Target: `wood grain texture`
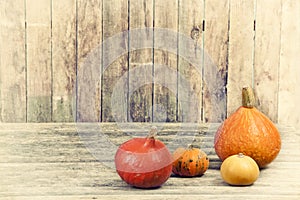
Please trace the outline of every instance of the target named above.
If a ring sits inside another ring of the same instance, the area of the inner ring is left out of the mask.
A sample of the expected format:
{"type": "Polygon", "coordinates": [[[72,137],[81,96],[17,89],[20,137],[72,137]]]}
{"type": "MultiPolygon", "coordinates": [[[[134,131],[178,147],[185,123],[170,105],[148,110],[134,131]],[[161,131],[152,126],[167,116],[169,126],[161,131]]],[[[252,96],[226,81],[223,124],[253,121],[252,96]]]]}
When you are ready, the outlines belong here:
{"type": "Polygon", "coordinates": [[[75,98],[76,74],[76,0],[68,0],[66,1],[53,1],[52,4],[52,67],[53,75],[52,86],[53,90],[52,99],[52,122],[70,122],[74,121],[75,117],[75,106],[74,102],[75,98]]]}
{"type": "Polygon", "coordinates": [[[130,1],[129,8],[129,26],[130,30],[129,39],[129,94],[129,100],[127,105],[128,107],[128,121],[139,122],[146,122],[152,121],[152,94],[153,86],[152,82],[153,78],[152,73],[153,75],[153,0],[137,0],[135,1],[130,1]]]}
{"type": "Polygon", "coordinates": [[[279,78],[280,50],[281,14],[281,1],[279,0],[272,1],[272,5],[269,0],[264,0],[262,1],[257,1],[256,6],[256,16],[255,39],[254,66],[254,88],[258,100],[257,107],[273,121],[277,122],[278,114],[278,90],[279,78]]]}
{"type": "Polygon", "coordinates": [[[184,0],[179,0],[178,27],[179,36],[178,41],[178,113],[178,121],[183,122],[202,122],[202,81],[203,59],[203,37],[202,30],[204,14],[204,4],[202,0],[194,0],[187,4],[184,0]]]}
{"type": "Polygon", "coordinates": [[[25,54],[25,10],[24,1],[20,0],[16,1],[1,1],[0,4],[0,122],[26,122],[26,77],[25,54]]]}
{"type": "Polygon", "coordinates": [[[154,8],[154,19],[155,23],[154,25],[155,29],[154,36],[154,82],[153,105],[153,121],[158,122],[173,122],[177,121],[177,63],[177,53],[178,49],[177,44],[178,16],[178,0],[169,0],[165,1],[155,1],[154,8]]]}
{"type": "Polygon", "coordinates": [[[298,100],[300,95],[300,91],[299,87],[300,83],[299,79],[300,67],[299,69],[300,63],[299,55],[300,49],[300,8],[300,1],[283,1],[282,4],[282,11],[281,34],[281,43],[280,60],[279,79],[278,114],[278,119],[279,123],[293,123],[299,130],[300,126],[300,121],[298,105],[298,100]]]}
{"type": "MultiPolygon", "coordinates": [[[[107,195],[77,195],[79,196],[66,195],[58,196],[60,195],[52,196],[38,196],[22,197],[22,199],[27,200],[34,200],[43,198],[45,200],[50,200],[54,198],[58,200],[73,200],[74,198],[81,199],[110,199],[121,200],[125,198],[127,198],[123,195],[105,194],[107,195]]],[[[182,198],[191,199],[195,198],[195,195],[191,194],[184,194],[178,195],[167,194],[163,195],[161,194],[157,195],[151,194],[144,195],[146,194],[139,194],[134,196],[135,199],[144,200],[151,200],[154,198],[162,199],[167,200],[172,200],[177,198],[178,197],[182,198]]],[[[244,195],[240,194],[233,196],[227,194],[219,195],[200,194],[196,197],[212,200],[224,200],[222,199],[238,200],[245,197],[244,195]]],[[[266,199],[279,199],[283,198],[283,195],[278,194],[276,195],[264,195],[262,198],[262,195],[247,195],[247,199],[252,200],[256,200],[257,198],[266,199]]],[[[298,195],[289,195],[288,198],[292,200],[298,200],[298,195]]],[[[5,200],[8,199],[12,199],[10,198],[1,198],[5,200]]]]}
{"type": "Polygon", "coordinates": [[[27,122],[48,122],[52,120],[52,102],[51,98],[52,94],[51,56],[51,4],[50,0],[40,0],[42,1],[26,0],[26,19],[27,27],[26,31],[27,53],[27,122]]]}
{"type": "MultiPolygon", "coordinates": [[[[159,130],[157,137],[168,145],[173,141],[175,135],[180,131],[188,135],[193,132],[198,145],[202,145],[206,151],[213,147],[213,138],[217,128],[220,124],[197,124],[197,129],[193,123],[170,123],[166,124],[158,123],[127,123],[122,128],[116,123],[71,123],[7,124],[1,123],[0,128],[0,174],[2,178],[0,182],[1,190],[0,199],[105,199],[109,198],[118,199],[123,199],[129,196],[133,199],[151,199],[156,198],[165,199],[202,197],[208,199],[239,199],[247,197],[247,199],[298,199],[300,194],[298,189],[300,185],[299,181],[300,175],[298,169],[300,165],[299,147],[300,137],[300,132],[289,126],[278,126],[282,139],[282,149],[276,160],[265,169],[260,171],[260,175],[257,181],[251,186],[237,188],[227,185],[220,176],[219,168],[221,163],[216,156],[214,151],[208,152],[208,157],[212,161],[210,167],[203,176],[192,178],[179,178],[172,175],[164,185],[159,188],[150,190],[143,190],[131,187],[121,180],[114,169],[97,160],[86,147],[81,134],[86,134],[94,138],[104,135],[116,145],[118,145],[134,136],[143,136],[145,132],[139,130],[146,130],[155,124],[159,130]],[[78,128],[84,132],[79,133],[78,128]]],[[[107,153],[103,148],[102,152],[107,153]]]]}
{"type": "Polygon", "coordinates": [[[254,40],[254,0],[230,0],[230,17],[229,42],[228,65],[228,73],[227,96],[227,114],[229,115],[237,109],[241,104],[241,91],[243,86],[248,85],[252,86],[253,74],[253,62],[254,40]]]}
{"type": "Polygon", "coordinates": [[[158,1],[154,0],[121,1],[97,0],[68,0],[64,1],[42,0],[37,2],[32,0],[0,2],[0,122],[70,122],[76,118],[81,122],[115,121],[122,122],[126,121],[139,122],[154,121],[167,122],[220,122],[240,106],[242,85],[250,85],[254,87],[258,100],[258,108],[274,121],[282,123],[293,122],[295,126],[300,127],[300,120],[296,111],[298,95],[300,95],[298,78],[299,26],[299,2],[274,0],[271,5],[269,0],[226,0],[222,1],[212,0],[193,0],[189,1],[177,0],[158,1]],[[205,23],[204,32],[201,31],[203,19],[205,23]],[[195,50],[195,46],[203,50],[195,50]]]}
{"type": "Polygon", "coordinates": [[[78,36],[77,40],[78,44],[77,55],[78,59],[77,74],[77,86],[78,90],[76,95],[77,97],[77,121],[82,122],[99,122],[101,119],[101,85],[102,49],[102,0],[95,0],[91,1],[79,0],[78,3],[78,36]]]}
{"type": "Polygon", "coordinates": [[[229,13],[229,0],[221,1],[215,0],[205,1],[205,21],[204,44],[205,55],[204,56],[204,65],[203,74],[204,78],[203,93],[203,118],[204,122],[222,122],[226,118],[227,114],[227,99],[226,90],[227,80],[228,54],[228,43],[229,37],[228,33],[229,13]]]}
{"type": "Polygon", "coordinates": [[[102,122],[115,121],[127,121],[127,115],[128,117],[127,108],[128,98],[127,94],[128,90],[128,23],[128,1],[108,0],[103,0],[103,53],[102,80],[103,81],[102,88],[102,122]],[[116,105],[117,109],[113,110],[116,105]]]}

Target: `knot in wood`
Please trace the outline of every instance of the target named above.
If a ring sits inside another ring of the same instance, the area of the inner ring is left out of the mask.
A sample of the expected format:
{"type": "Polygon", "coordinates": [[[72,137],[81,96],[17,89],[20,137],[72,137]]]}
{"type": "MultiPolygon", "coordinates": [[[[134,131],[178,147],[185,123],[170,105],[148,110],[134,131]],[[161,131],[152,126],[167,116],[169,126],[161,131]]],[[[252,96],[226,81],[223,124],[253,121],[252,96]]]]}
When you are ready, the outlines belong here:
{"type": "Polygon", "coordinates": [[[201,28],[200,30],[199,26],[194,26],[191,31],[191,38],[194,40],[198,40],[198,39],[200,36],[200,32],[201,28]]]}

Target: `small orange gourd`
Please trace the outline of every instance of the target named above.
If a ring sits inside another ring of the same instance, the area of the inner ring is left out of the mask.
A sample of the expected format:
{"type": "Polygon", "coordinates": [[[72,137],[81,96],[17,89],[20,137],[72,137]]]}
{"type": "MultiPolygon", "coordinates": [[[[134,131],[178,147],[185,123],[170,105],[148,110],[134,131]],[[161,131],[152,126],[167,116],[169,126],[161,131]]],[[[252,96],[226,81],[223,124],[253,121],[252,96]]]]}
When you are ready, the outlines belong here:
{"type": "Polygon", "coordinates": [[[243,155],[242,153],[239,154],[230,156],[224,160],[221,166],[220,171],[222,177],[225,182],[231,185],[238,185],[242,186],[249,185],[253,184],[256,181],[260,174],[258,165],[257,164],[251,157],[243,155]]]}
{"type": "Polygon", "coordinates": [[[222,161],[228,157],[235,154],[242,153],[254,159],[261,169],[273,161],[277,156],[281,148],[281,140],[280,135],[276,127],[270,119],[256,108],[254,107],[255,99],[253,90],[249,87],[244,87],[242,90],[242,106],[237,109],[234,113],[229,116],[217,130],[214,140],[214,146],[216,153],[222,161]]]}
{"type": "Polygon", "coordinates": [[[191,177],[203,175],[208,168],[209,164],[209,160],[206,153],[200,149],[196,148],[189,144],[188,148],[177,148],[173,154],[173,161],[172,172],[177,175],[187,177],[191,177]]]}

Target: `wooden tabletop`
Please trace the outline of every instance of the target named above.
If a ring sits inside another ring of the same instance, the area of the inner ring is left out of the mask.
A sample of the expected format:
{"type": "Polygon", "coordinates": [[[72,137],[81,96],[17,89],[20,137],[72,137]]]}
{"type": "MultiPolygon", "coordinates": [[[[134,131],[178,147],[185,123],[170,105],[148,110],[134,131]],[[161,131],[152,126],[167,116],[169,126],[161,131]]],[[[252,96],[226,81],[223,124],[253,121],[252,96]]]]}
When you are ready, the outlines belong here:
{"type": "Polygon", "coordinates": [[[244,187],[235,187],[227,185],[221,178],[219,170],[220,162],[213,149],[213,137],[219,124],[183,124],[175,123],[145,124],[141,123],[119,124],[110,123],[94,124],[87,123],[79,124],[72,123],[64,124],[53,123],[49,124],[0,124],[0,199],[88,199],[179,199],[183,198],[196,199],[300,199],[300,131],[288,126],[278,125],[282,139],[282,149],[276,160],[265,169],[261,170],[260,177],[253,185],[244,187]],[[143,190],[131,187],[122,181],[115,171],[113,163],[113,156],[118,146],[123,142],[133,137],[145,136],[151,125],[157,126],[159,131],[157,138],[163,141],[173,151],[178,145],[191,142],[200,147],[207,153],[211,161],[210,167],[203,176],[192,178],[182,178],[171,176],[164,185],[156,189],[143,190]]]}

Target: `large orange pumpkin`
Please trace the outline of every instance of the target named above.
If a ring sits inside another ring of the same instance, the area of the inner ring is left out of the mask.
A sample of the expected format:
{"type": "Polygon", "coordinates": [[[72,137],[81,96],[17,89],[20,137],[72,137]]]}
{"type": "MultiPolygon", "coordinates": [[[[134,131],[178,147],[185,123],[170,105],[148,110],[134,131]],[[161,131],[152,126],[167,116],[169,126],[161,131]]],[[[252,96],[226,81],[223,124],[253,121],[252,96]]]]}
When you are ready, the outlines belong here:
{"type": "Polygon", "coordinates": [[[256,108],[254,107],[255,99],[252,88],[248,87],[244,87],[242,90],[242,106],[237,109],[233,114],[228,117],[218,129],[215,137],[214,144],[215,150],[220,159],[223,160],[232,155],[240,153],[252,157],[256,161],[260,168],[264,167],[275,159],[279,152],[281,147],[281,139],[278,130],[271,120],[256,108]]]}

